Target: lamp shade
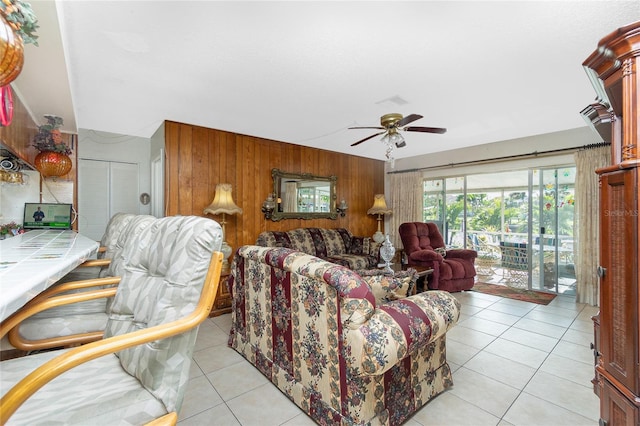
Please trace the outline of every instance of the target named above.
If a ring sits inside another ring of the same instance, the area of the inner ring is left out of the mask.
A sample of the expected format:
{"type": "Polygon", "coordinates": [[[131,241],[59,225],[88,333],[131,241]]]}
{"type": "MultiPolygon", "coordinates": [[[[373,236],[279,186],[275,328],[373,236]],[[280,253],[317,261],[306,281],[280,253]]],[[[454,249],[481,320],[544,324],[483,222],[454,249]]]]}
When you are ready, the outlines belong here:
{"type": "Polygon", "coordinates": [[[367,211],[367,214],[374,215],[382,215],[391,214],[392,210],[388,208],[385,198],[384,194],[375,194],[374,199],[374,203],[372,207],[367,211]]]}
{"type": "Polygon", "coordinates": [[[204,214],[208,213],[213,215],[222,214],[242,214],[243,210],[234,203],[232,196],[232,185],[227,183],[216,184],[215,195],[211,204],[204,209],[204,214]]]}

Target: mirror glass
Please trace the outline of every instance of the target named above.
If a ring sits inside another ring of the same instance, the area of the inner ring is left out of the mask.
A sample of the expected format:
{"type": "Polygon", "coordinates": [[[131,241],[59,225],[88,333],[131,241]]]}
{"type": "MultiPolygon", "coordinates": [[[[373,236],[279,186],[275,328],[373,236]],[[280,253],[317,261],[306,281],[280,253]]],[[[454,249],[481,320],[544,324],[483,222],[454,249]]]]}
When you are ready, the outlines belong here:
{"type": "Polygon", "coordinates": [[[305,219],[328,218],[337,219],[336,202],[336,176],[320,176],[304,173],[292,173],[284,172],[278,169],[273,169],[272,172],[276,202],[276,206],[271,219],[275,221],[290,218],[300,218],[305,219]]]}

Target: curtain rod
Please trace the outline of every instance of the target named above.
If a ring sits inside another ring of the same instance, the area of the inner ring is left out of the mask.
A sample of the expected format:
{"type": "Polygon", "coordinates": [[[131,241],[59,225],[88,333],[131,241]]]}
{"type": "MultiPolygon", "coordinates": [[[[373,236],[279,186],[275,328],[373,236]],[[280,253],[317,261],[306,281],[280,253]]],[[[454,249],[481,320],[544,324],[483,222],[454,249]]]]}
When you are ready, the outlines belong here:
{"type": "Polygon", "coordinates": [[[598,148],[611,145],[611,142],[601,142],[603,143],[598,143],[580,146],[538,152],[536,151],[525,154],[521,154],[478,160],[474,160],[463,162],[443,164],[441,165],[395,171],[388,172],[387,174],[396,174],[413,172],[460,166],[490,163],[505,160],[521,159],[530,157],[547,156],[558,153],[563,152],[585,150],[598,148]]]}

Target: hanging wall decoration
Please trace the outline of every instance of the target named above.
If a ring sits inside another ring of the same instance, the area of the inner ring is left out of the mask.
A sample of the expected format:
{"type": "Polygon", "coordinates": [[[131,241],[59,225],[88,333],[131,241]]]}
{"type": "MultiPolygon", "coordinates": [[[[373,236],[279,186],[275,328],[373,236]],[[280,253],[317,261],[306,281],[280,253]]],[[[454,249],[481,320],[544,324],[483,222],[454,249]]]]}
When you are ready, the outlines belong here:
{"type": "Polygon", "coordinates": [[[60,128],[63,123],[63,118],[51,115],[44,115],[48,122],[44,125],[38,127],[38,132],[35,136],[33,146],[40,151],[34,161],[34,165],[43,177],[58,177],[67,174],[72,168],[72,161],[69,156],[73,151],[63,142],[60,128]]]}
{"type": "Polygon", "coordinates": [[[24,43],[31,43],[37,46],[35,31],[38,27],[37,23],[37,19],[31,8],[29,3],[18,0],[2,0],[0,3],[0,86],[5,86],[17,78],[21,71],[24,61],[24,43]]]}

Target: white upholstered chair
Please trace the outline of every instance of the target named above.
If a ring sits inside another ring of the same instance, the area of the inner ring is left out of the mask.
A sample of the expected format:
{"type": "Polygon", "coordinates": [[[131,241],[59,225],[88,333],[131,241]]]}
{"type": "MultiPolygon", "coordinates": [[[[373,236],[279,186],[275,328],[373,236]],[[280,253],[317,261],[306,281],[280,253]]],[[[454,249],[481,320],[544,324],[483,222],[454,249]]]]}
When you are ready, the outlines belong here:
{"type": "MultiPolygon", "coordinates": [[[[217,292],[222,264],[222,229],[216,222],[205,218],[189,216],[175,216],[155,220],[136,237],[135,244],[128,244],[123,255],[124,263],[118,287],[96,290],[94,294],[107,295],[115,293],[104,339],[74,348],[47,352],[1,362],[0,389],[0,421],[4,424],[28,425],[39,424],[145,424],[160,418],[168,424],[175,424],[185,391],[198,325],[207,318],[217,292]]],[[[67,300],[84,298],[80,293],[58,297],[67,300]]]]}
{"type": "Polygon", "coordinates": [[[33,351],[82,344],[101,339],[106,326],[111,298],[100,298],[68,305],[58,306],[38,312],[34,310],[33,306],[45,307],[42,303],[45,299],[61,295],[77,293],[93,288],[103,288],[115,285],[112,281],[99,279],[121,275],[123,262],[122,255],[127,244],[131,241],[144,229],[151,224],[155,217],[147,215],[118,214],[111,220],[103,241],[105,249],[101,266],[86,268],[70,273],[59,283],[40,294],[17,312],[13,322],[20,322],[8,332],[8,339],[12,346],[25,351],[33,351]]]}

